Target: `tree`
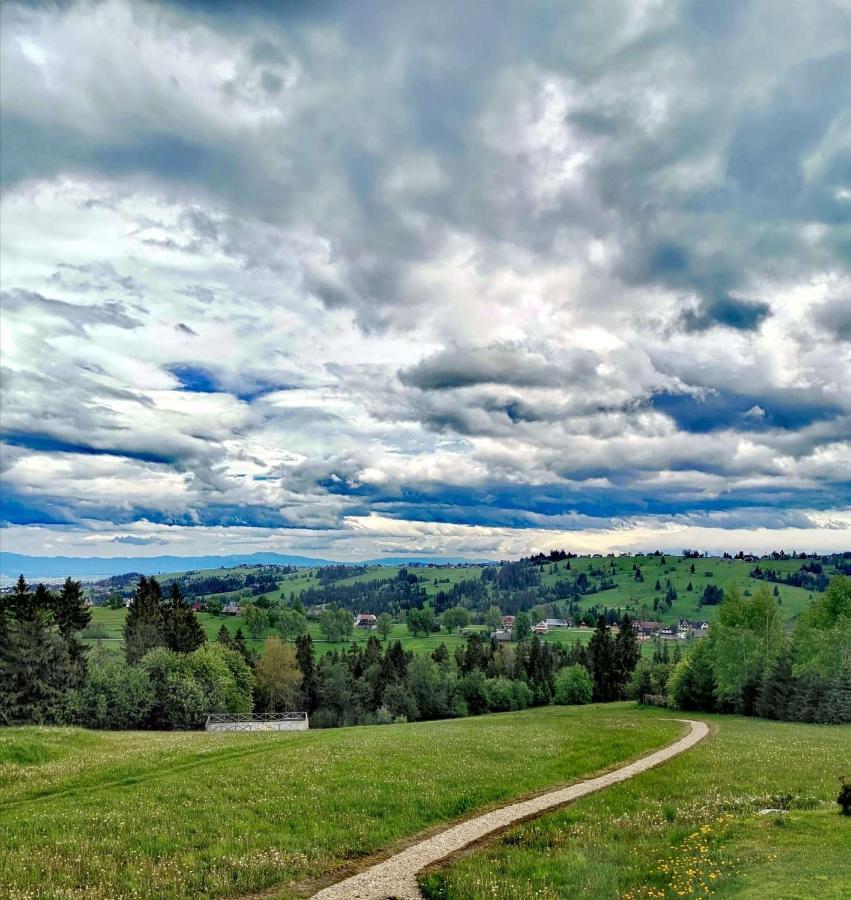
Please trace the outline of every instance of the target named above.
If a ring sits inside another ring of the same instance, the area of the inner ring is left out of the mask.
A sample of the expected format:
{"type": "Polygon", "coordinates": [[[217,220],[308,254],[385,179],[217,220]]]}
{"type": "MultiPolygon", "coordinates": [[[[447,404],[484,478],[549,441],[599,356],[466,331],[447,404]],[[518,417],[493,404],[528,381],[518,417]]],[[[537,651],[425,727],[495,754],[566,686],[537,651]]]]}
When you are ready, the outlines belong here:
{"type": "Polygon", "coordinates": [[[232,648],[239,653],[248,665],[254,665],[254,654],[248,646],[240,626],[231,638],[231,644],[232,648]]]}
{"type": "Polygon", "coordinates": [[[318,691],[314,648],[312,638],[306,633],[296,637],[296,660],[302,676],[300,704],[305,711],[312,713],[318,703],[318,691]]]}
{"type": "Polygon", "coordinates": [[[172,582],[169,601],[162,610],[163,616],[163,635],[165,645],[171,650],[181,653],[191,653],[202,645],[207,639],[194,611],[183,598],[178,582],[172,582]]]}
{"type": "Polygon", "coordinates": [[[614,674],[617,685],[618,696],[622,695],[624,688],[640,658],[641,654],[633,622],[628,614],[624,614],[618,634],[614,641],[614,674]]]}
{"type": "Polygon", "coordinates": [[[266,638],[262,655],[255,668],[255,675],[258,688],[263,694],[268,711],[273,712],[283,709],[292,710],[298,697],[302,679],[295,651],[292,645],[283,642],[277,637],[266,638]]]}
{"type": "Polygon", "coordinates": [[[486,627],[492,631],[500,629],[502,626],[502,615],[499,607],[495,605],[491,605],[484,614],[483,620],[486,627]]]}
{"type": "Polygon", "coordinates": [[[163,616],[161,606],[161,592],[158,582],[153,578],[148,579],[143,574],[138,582],[134,595],[128,610],[123,629],[126,660],[131,664],[138,663],[149,650],[164,645],[163,624],[163,616]]]}
{"type": "Polygon", "coordinates": [[[269,626],[269,621],[266,612],[255,605],[251,603],[247,603],[243,606],[242,611],[248,631],[253,639],[258,640],[262,638],[266,632],[269,626]]]}
{"type": "Polygon", "coordinates": [[[227,647],[232,647],[232,641],[230,633],[225,624],[222,623],[216,635],[216,641],[227,647]]]}
{"type": "Polygon", "coordinates": [[[0,636],[3,654],[2,664],[3,684],[3,715],[10,724],[42,724],[54,721],[63,690],[67,687],[67,656],[60,640],[51,633],[53,600],[45,585],[39,584],[34,593],[21,575],[11,595],[7,595],[4,623],[0,628],[6,633],[0,636]]]}
{"type": "Polygon", "coordinates": [[[519,612],[516,617],[512,631],[512,639],[517,643],[528,640],[532,636],[531,626],[531,622],[527,613],[523,612],[519,612]]]}
{"type": "Polygon", "coordinates": [[[297,637],[307,632],[307,620],[303,613],[291,608],[285,608],[280,611],[277,627],[281,635],[286,641],[297,637]]]}
{"type": "Polygon", "coordinates": [[[784,652],[777,659],[771,668],[767,669],[757,698],[755,711],[758,716],[766,718],[782,720],[787,718],[791,712],[791,704],[795,693],[796,681],[793,674],[792,663],[788,653],[784,652]]]}
{"type": "Polygon", "coordinates": [[[793,650],[795,663],[802,671],[816,673],[825,678],[833,678],[844,670],[851,670],[851,577],[837,576],[830,581],[824,595],[811,602],[802,614],[794,635],[793,650]]]}
{"type": "Polygon", "coordinates": [[[669,702],[676,708],[684,710],[713,711],[716,704],[716,688],[712,662],[712,649],[710,639],[706,638],[699,641],[687,656],[674,666],[668,681],[668,690],[669,702]]]}
{"type": "Polygon", "coordinates": [[[69,686],[78,686],[83,680],[86,673],[86,657],[88,649],[76,635],[88,626],[91,620],[91,611],[86,603],[80,582],[67,577],[61,590],[54,598],[53,610],[54,618],[60,637],[64,644],[68,663],[68,676],[69,686]]]}
{"type": "Polygon", "coordinates": [[[469,624],[470,618],[469,612],[466,608],[459,606],[448,609],[443,613],[442,622],[447,631],[451,632],[457,629],[460,630],[469,624]]]}
{"type": "Polygon", "coordinates": [[[555,694],[554,699],[556,703],[565,705],[584,704],[591,702],[593,695],[593,682],[587,669],[580,664],[573,664],[560,670],[555,677],[555,694]]]}
{"type": "Polygon", "coordinates": [[[593,695],[595,701],[608,702],[617,698],[619,692],[614,643],[604,617],[600,616],[597,621],[595,631],[590,640],[588,647],[588,659],[594,686],[593,695]]]}
{"type": "Polygon", "coordinates": [[[349,636],[353,627],[352,615],[346,610],[330,606],[321,612],[319,618],[319,627],[329,642],[338,642],[349,636]]]}
{"type": "Polygon", "coordinates": [[[409,609],[406,615],[406,623],[412,635],[415,636],[420,633],[427,635],[431,632],[434,621],[434,613],[430,606],[425,606],[420,609],[414,608],[409,609]]]}
{"type": "Polygon", "coordinates": [[[743,598],[735,586],[729,589],[710,633],[713,666],[719,703],[733,708],[738,713],[753,714],[758,690],[766,669],[773,663],[780,651],[783,641],[782,622],[778,608],[765,585],[761,585],[751,598],[743,598]]]}
{"type": "Polygon", "coordinates": [[[386,641],[392,631],[394,623],[391,615],[387,612],[383,612],[377,617],[376,628],[382,639],[386,641]]]}

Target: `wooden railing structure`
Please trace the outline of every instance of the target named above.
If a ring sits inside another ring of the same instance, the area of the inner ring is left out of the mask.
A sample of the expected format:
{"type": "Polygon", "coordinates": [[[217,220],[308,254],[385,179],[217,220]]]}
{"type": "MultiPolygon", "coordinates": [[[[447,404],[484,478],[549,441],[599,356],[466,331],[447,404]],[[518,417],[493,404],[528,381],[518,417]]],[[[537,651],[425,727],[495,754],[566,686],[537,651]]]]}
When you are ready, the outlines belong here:
{"type": "Polygon", "coordinates": [[[210,714],[206,720],[205,731],[276,731],[309,730],[308,712],[300,711],[293,712],[258,714],[210,714]]]}

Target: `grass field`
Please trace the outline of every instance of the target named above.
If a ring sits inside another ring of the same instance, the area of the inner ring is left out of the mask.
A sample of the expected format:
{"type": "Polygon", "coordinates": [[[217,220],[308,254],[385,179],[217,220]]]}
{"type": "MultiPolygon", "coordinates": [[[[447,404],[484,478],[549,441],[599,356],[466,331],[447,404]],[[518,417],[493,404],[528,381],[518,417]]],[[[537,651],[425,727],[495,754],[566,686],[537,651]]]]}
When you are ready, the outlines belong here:
{"type": "Polygon", "coordinates": [[[474,810],[610,767],[674,740],[682,731],[680,724],[618,704],[605,707],[549,708],[465,720],[284,734],[98,733],[69,729],[6,729],[0,732],[0,897],[81,896],[94,898],[231,896],[279,884],[282,896],[300,896],[338,867],[433,825],[463,817],[474,810]]]}
{"type": "Polygon", "coordinates": [[[851,776],[851,727],[803,725],[700,715],[718,725],[717,734],[684,755],[640,777],[505,833],[497,842],[426,878],[427,896],[434,898],[621,897],[665,897],[818,898],[848,897],[851,884],[851,819],[841,817],[834,801],[839,789],[838,775],[851,776]],[[758,814],[760,809],[778,806],[777,795],[791,794],[790,811],[782,817],[758,814]]]}

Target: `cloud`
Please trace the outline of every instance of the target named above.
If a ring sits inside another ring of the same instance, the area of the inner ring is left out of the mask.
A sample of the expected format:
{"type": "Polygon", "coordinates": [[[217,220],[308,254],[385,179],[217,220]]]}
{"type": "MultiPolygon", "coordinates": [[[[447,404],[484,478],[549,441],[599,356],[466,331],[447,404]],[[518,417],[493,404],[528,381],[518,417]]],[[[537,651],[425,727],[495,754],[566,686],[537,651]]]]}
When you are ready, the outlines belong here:
{"type": "Polygon", "coordinates": [[[372,556],[389,547],[511,554],[565,539],[589,547],[677,535],[735,542],[753,525],[817,543],[849,502],[851,426],[848,290],[849,161],[847,5],[827,0],[780,10],[776,3],[546,3],[532,17],[523,3],[440,5],[254,3],[246,17],[227,4],[98,2],[2,4],[2,169],[4,509],[8,541],[69,540],[78,549],[135,537],[167,541],[175,549],[209,539],[226,546],[283,541],[321,555],[372,556]]]}

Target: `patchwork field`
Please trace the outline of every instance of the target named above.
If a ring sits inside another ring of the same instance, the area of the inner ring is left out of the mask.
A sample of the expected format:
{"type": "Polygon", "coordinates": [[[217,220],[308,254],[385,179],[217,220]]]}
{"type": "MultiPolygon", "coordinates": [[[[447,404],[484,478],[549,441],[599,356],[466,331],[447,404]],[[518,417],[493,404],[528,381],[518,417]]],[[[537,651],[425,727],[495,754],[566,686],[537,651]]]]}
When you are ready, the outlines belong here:
{"type": "Polygon", "coordinates": [[[602,770],[673,741],[684,730],[680,724],[618,704],[604,707],[544,708],[520,713],[442,722],[284,734],[96,733],[70,729],[6,729],[0,733],[0,833],[0,896],[172,897],[231,896],[279,884],[282,897],[300,896],[336,869],[430,826],[464,817],[475,810],[602,770]]]}

